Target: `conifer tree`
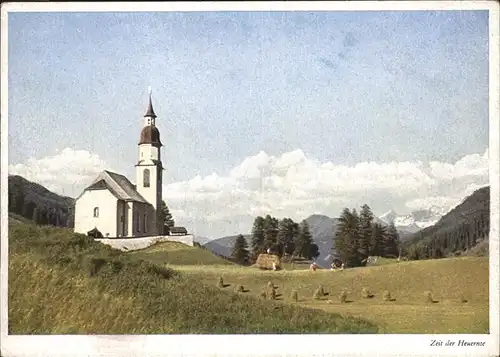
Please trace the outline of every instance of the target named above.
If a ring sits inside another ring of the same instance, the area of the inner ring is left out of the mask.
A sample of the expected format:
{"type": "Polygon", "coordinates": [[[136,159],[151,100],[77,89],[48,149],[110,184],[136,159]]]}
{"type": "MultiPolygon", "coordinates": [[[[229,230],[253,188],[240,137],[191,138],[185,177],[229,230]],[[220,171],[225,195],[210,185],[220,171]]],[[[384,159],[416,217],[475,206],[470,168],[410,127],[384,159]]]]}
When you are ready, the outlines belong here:
{"type": "Polygon", "coordinates": [[[397,257],[399,253],[399,234],[394,224],[394,222],[391,222],[388,228],[385,241],[384,254],[385,252],[384,256],[389,257],[397,257]]]}
{"type": "Polygon", "coordinates": [[[264,240],[265,236],[264,227],[264,218],[260,216],[255,218],[252,230],[251,248],[252,254],[253,259],[256,259],[259,254],[264,252],[264,240]]]}
{"type": "Polygon", "coordinates": [[[277,219],[269,215],[265,215],[267,216],[264,219],[264,248],[273,248],[277,243],[277,238],[279,230],[279,226],[278,228],[279,223],[277,219]]]}
{"type": "Polygon", "coordinates": [[[339,221],[334,234],[334,244],[336,253],[344,263],[351,267],[359,266],[361,262],[358,251],[358,243],[357,243],[359,231],[359,218],[355,209],[351,212],[348,208],[345,208],[340,216],[339,221]]]}
{"type": "Polygon", "coordinates": [[[375,223],[372,225],[372,229],[370,241],[370,255],[375,256],[382,256],[385,248],[385,244],[387,232],[385,227],[379,223],[375,223]]]}
{"type": "Polygon", "coordinates": [[[170,229],[175,226],[175,223],[172,215],[169,210],[168,206],[166,205],[165,201],[162,201],[161,208],[164,229],[163,230],[163,234],[165,235],[169,235],[170,233],[170,229]]]}
{"type": "Polygon", "coordinates": [[[366,265],[366,260],[370,253],[370,244],[372,232],[372,224],[374,216],[369,206],[365,204],[363,205],[360,213],[359,222],[359,256],[362,262],[362,265],[366,265]]]}
{"type": "Polygon", "coordinates": [[[231,255],[234,261],[239,264],[244,265],[248,264],[249,260],[249,256],[248,245],[246,240],[243,235],[240,234],[236,239],[232,250],[232,254],[231,255]]]}
{"type": "Polygon", "coordinates": [[[293,254],[294,248],[294,241],[298,235],[299,231],[299,227],[297,223],[295,223],[292,219],[288,218],[284,218],[283,220],[279,221],[279,227],[277,237],[277,244],[279,251],[282,256],[286,253],[289,254],[293,254]]]}
{"type": "Polygon", "coordinates": [[[297,256],[303,257],[307,259],[311,259],[313,254],[312,246],[313,242],[312,235],[310,234],[309,227],[307,221],[303,220],[300,225],[300,232],[295,241],[295,250],[294,254],[297,256]]]}

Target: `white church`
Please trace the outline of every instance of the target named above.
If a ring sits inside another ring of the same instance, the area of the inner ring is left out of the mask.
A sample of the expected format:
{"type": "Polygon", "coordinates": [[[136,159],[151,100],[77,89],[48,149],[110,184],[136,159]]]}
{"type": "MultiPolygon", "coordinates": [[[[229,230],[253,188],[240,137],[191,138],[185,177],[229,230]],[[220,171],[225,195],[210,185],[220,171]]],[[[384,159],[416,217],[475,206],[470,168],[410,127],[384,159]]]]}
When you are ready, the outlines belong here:
{"type": "Polygon", "coordinates": [[[123,175],[108,171],[101,172],[96,178],[77,198],[75,204],[75,221],[74,232],[88,234],[99,231],[102,237],[120,238],[163,236],[163,219],[161,211],[162,197],[162,173],[164,169],[161,160],[161,143],[159,130],[155,125],[156,115],[153,109],[150,91],[148,108],[144,116],[144,126],[140,134],[138,161],[136,165],[136,186],[123,175]]]}

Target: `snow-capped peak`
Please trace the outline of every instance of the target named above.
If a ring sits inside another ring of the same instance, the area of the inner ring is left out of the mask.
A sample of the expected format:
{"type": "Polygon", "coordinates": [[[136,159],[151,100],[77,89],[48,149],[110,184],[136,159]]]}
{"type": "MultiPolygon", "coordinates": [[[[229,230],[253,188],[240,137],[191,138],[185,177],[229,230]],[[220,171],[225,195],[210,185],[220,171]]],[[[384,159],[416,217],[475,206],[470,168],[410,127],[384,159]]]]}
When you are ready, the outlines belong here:
{"type": "Polygon", "coordinates": [[[379,219],[383,221],[387,224],[394,222],[394,224],[398,230],[404,231],[412,233],[424,228],[435,224],[443,215],[447,213],[447,210],[437,207],[430,207],[432,208],[414,211],[409,214],[405,215],[400,215],[392,210],[389,211],[380,216],[379,219]]]}
{"type": "Polygon", "coordinates": [[[395,211],[391,210],[387,211],[389,212],[386,212],[380,216],[379,217],[381,220],[388,224],[393,221],[394,221],[397,216],[397,214],[395,211]]]}

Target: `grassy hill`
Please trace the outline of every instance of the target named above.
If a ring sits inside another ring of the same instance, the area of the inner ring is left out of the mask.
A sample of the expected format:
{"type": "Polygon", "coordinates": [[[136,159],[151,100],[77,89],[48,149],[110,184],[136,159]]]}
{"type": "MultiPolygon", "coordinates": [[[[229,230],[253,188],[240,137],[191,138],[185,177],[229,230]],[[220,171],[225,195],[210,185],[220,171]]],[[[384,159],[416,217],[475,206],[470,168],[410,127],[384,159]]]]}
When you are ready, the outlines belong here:
{"type": "Polygon", "coordinates": [[[347,317],[358,317],[368,320],[378,327],[381,333],[487,333],[489,314],[489,290],[488,259],[484,257],[463,257],[446,259],[406,262],[387,261],[378,266],[349,269],[337,272],[323,269],[313,272],[306,270],[261,271],[254,268],[231,266],[209,266],[189,265],[177,266],[176,269],[195,279],[202,279],[207,285],[215,285],[221,275],[230,292],[236,285],[242,285],[248,294],[257,297],[266,287],[269,281],[278,286],[279,302],[286,305],[295,304],[329,313],[335,312],[347,317]],[[319,300],[313,300],[314,291],[322,286],[327,294],[319,300]],[[349,303],[340,303],[338,296],[346,290],[349,303]],[[362,288],[367,288],[373,296],[370,300],[362,297],[362,288]],[[293,290],[297,291],[300,302],[294,303],[290,298],[293,290]],[[425,293],[431,291],[435,303],[428,304],[425,293]],[[390,292],[393,301],[383,301],[383,295],[386,290],[390,292]]]}
{"type": "Polygon", "coordinates": [[[231,265],[234,266],[235,264],[216,256],[207,250],[188,246],[184,244],[176,242],[162,242],[150,247],[140,250],[129,252],[128,254],[133,258],[147,260],[156,264],[165,265],[193,265],[210,266],[214,265],[219,266],[231,265]]]}
{"type": "Polygon", "coordinates": [[[175,243],[167,243],[129,254],[136,255],[144,253],[141,257],[174,269],[193,279],[201,281],[210,286],[216,285],[218,279],[222,276],[227,287],[221,289],[230,292],[238,285],[243,285],[245,294],[257,298],[271,280],[278,288],[279,295],[277,302],[286,305],[296,305],[315,309],[329,313],[340,313],[344,316],[367,319],[379,328],[379,332],[388,333],[487,333],[489,314],[489,265],[487,257],[463,257],[398,263],[396,259],[379,258],[374,266],[334,271],[323,269],[313,272],[298,266],[277,272],[263,271],[254,268],[238,266],[208,255],[209,253],[192,248],[178,249],[175,243]],[[328,294],[318,300],[313,300],[313,294],[321,285],[328,294]],[[338,297],[341,291],[346,291],[349,303],[340,303],[338,297]],[[366,287],[374,297],[367,299],[362,297],[362,291],[366,287]],[[297,291],[300,302],[294,303],[290,298],[293,290],[297,291]],[[383,301],[383,295],[386,290],[390,292],[393,301],[383,301]],[[435,302],[429,304],[425,294],[429,290],[435,302]],[[192,255],[185,255],[186,251],[190,251],[192,255]]]}
{"type": "Polygon", "coordinates": [[[358,318],[343,317],[336,313],[326,313],[310,308],[261,299],[247,292],[239,293],[234,291],[233,287],[219,289],[211,278],[205,278],[206,264],[212,264],[214,271],[225,271],[220,266],[238,270],[251,269],[239,267],[235,268],[197,248],[183,249],[174,244],[165,244],[132,253],[120,252],[67,229],[43,226],[27,225],[15,220],[9,220],[9,276],[8,305],[9,321],[8,326],[10,334],[144,334],[167,333],[370,333],[378,331],[376,325],[358,318]],[[191,274],[184,266],[196,267],[201,274],[191,274]]]}

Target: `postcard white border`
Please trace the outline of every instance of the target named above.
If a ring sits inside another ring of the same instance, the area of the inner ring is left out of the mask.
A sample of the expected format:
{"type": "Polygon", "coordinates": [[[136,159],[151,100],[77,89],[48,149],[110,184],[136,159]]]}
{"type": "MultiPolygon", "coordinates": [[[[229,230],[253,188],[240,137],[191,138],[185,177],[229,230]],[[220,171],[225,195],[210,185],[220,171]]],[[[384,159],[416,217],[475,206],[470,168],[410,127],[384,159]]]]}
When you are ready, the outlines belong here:
{"type": "Polygon", "coordinates": [[[3,356],[103,356],[258,356],[370,356],[374,355],[391,356],[499,356],[499,227],[500,218],[499,165],[499,61],[499,4],[494,1],[359,1],[339,2],[177,2],[165,3],[141,2],[127,3],[51,3],[47,2],[31,3],[2,3],[1,16],[1,127],[1,214],[0,218],[1,246],[1,320],[0,351],[3,356]],[[401,10],[489,10],[489,40],[490,62],[489,79],[490,101],[490,136],[489,147],[491,202],[490,269],[490,335],[484,335],[259,335],[168,335],[78,336],[7,336],[7,262],[8,258],[7,211],[8,125],[7,121],[8,105],[8,83],[7,74],[8,30],[7,21],[9,12],[83,12],[182,11],[329,11],[337,10],[362,11],[401,10]],[[485,341],[486,347],[430,347],[431,339],[449,340],[485,341]]]}

